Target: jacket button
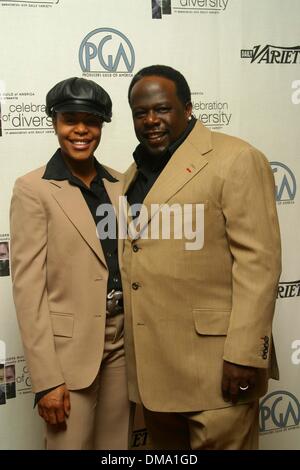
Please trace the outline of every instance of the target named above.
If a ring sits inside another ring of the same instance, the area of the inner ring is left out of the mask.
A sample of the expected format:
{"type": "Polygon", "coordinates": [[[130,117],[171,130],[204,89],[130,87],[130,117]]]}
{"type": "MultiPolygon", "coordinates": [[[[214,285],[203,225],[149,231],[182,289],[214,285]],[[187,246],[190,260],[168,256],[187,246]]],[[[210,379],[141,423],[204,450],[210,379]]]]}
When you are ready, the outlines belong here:
{"type": "Polygon", "coordinates": [[[132,247],[134,253],[135,251],[135,253],[139,251],[139,247],[136,245],[133,245],[132,247]]]}
{"type": "Polygon", "coordinates": [[[133,282],[135,283],[132,283],[132,289],[134,290],[138,290],[140,286],[137,282],[133,282]]]}

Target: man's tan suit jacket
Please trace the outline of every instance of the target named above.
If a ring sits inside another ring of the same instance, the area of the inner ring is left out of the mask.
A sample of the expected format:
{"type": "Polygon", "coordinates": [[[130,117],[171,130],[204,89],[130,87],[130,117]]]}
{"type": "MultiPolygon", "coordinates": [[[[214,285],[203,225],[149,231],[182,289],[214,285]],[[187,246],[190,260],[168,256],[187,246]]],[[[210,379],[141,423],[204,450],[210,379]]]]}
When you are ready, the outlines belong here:
{"type": "MultiPolygon", "coordinates": [[[[280,237],[275,202],[274,178],[268,162],[259,151],[240,139],[209,131],[198,121],[195,127],[173,155],[145,198],[144,204],[148,210],[140,218],[138,227],[144,235],[125,241],[123,263],[123,287],[125,294],[125,333],[130,399],[141,402],[150,410],[175,412],[196,411],[230,406],[222,399],[221,386],[223,359],[233,363],[260,368],[259,381],[254,391],[242,394],[246,402],[266,393],[268,376],[278,377],[278,372],[271,332],[277,288],[281,268],[280,237]],[[144,236],[151,224],[151,204],[204,204],[204,244],[201,250],[186,250],[187,239],[154,239],[144,236]]],[[[127,188],[136,175],[136,164],[127,171],[127,188]]]]}
{"type": "MultiPolygon", "coordinates": [[[[106,300],[108,271],[100,241],[97,237],[95,222],[79,188],[66,181],[47,180],[42,178],[45,171],[45,166],[18,179],[15,184],[11,206],[11,233],[13,290],[15,305],[34,391],[38,392],[66,382],[70,390],[85,388],[90,385],[98,373],[103,353],[106,312],[106,300]]],[[[113,182],[103,179],[110,200],[116,207],[123,187],[122,177],[118,172],[107,168],[110,174],[119,181],[113,182]]]]}

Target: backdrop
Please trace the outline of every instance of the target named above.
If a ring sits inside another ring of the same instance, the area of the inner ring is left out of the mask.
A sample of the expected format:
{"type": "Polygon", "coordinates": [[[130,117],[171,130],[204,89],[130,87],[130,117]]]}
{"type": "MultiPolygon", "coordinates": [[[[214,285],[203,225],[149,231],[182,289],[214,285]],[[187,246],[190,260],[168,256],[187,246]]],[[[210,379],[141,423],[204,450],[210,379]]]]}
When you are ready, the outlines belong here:
{"type": "MultiPolygon", "coordinates": [[[[274,324],[274,333],[281,374],[280,382],[271,381],[268,394],[261,400],[260,419],[261,449],[300,449],[300,308],[300,268],[298,247],[300,231],[298,181],[300,174],[300,143],[299,122],[300,100],[300,43],[299,28],[300,0],[90,0],[56,0],[40,1],[0,0],[0,144],[1,160],[0,183],[0,413],[0,449],[42,449],[42,421],[32,409],[31,385],[18,330],[12,298],[9,259],[9,206],[13,184],[17,177],[45,163],[58,147],[50,122],[44,111],[44,95],[57,82],[70,76],[89,77],[103,86],[113,98],[113,121],[104,128],[102,141],[97,156],[100,161],[123,171],[129,166],[136,143],[127,98],[128,85],[133,74],[146,65],[159,63],[173,66],[185,75],[191,87],[194,115],[210,128],[244,138],[264,152],[271,163],[276,181],[276,196],[282,234],[283,254],[283,270],[278,292],[277,309],[274,324]]],[[[144,444],[145,436],[142,423],[137,422],[132,444],[138,448],[144,444]]]]}

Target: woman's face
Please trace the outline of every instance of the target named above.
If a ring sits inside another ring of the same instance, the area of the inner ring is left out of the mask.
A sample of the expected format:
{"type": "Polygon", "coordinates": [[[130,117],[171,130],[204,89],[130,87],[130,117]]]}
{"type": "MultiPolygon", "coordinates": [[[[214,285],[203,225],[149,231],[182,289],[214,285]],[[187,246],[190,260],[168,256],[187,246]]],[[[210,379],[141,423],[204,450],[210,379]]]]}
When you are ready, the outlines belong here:
{"type": "Polygon", "coordinates": [[[68,113],[58,112],[53,121],[53,125],[56,132],[62,153],[65,157],[79,161],[83,161],[90,158],[94,153],[100,143],[103,121],[95,115],[89,113],[79,112],[68,113]]]}

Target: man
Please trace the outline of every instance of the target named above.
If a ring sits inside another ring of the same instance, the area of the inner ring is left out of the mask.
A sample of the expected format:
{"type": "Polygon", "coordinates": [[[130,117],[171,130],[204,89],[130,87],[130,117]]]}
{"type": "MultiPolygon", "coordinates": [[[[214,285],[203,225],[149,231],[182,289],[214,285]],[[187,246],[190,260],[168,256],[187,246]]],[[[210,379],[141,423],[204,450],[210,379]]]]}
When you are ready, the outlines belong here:
{"type": "Polygon", "coordinates": [[[15,365],[9,365],[5,366],[5,381],[6,383],[15,382],[15,365]]]}
{"type": "Polygon", "coordinates": [[[16,308],[26,355],[39,412],[47,424],[46,449],[128,449],[129,405],[124,361],[122,288],[119,269],[117,241],[115,237],[97,239],[96,226],[102,220],[96,209],[103,204],[117,204],[123,185],[120,173],[103,166],[95,159],[94,154],[100,142],[103,122],[111,122],[112,106],[110,97],[104,89],[92,81],[74,77],[59,82],[48,93],[46,99],[46,113],[53,118],[53,124],[60,146],[47,165],[18,179],[15,185],[11,207],[11,236],[13,291],[16,308]]]}
{"type": "Polygon", "coordinates": [[[0,242],[0,276],[9,276],[10,274],[9,261],[9,247],[8,242],[0,242]]]}
{"type": "Polygon", "coordinates": [[[190,90],[183,75],[170,67],[158,65],[144,68],[133,77],[128,94],[136,135],[140,143],[134,154],[135,163],[127,171],[127,197],[130,206],[142,204],[132,237],[124,242],[123,283],[125,303],[125,330],[130,400],[143,403],[145,419],[153,447],[157,449],[256,449],[258,441],[258,398],[267,391],[267,379],[278,375],[271,330],[280,266],[280,238],[274,196],[274,180],[269,164],[260,152],[242,140],[209,130],[193,117],[190,90]],[[186,241],[189,236],[179,238],[175,218],[178,207],[182,209],[184,229],[193,216],[197,246],[186,241]],[[167,213],[166,206],[170,208],[171,228],[170,237],[157,237],[158,210],[167,213]]]}
{"type": "Polygon", "coordinates": [[[0,405],[4,405],[6,402],[6,398],[4,385],[0,385],[0,405]]]}
{"type": "Polygon", "coordinates": [[[6,385],[5,383],[6,393],[6,399],[16,398],[16,386],[15,369],[15,365],[11,364],[13,365],[9,365],[5,366],[5,379],[6,385]]]}
{"type": "Polygon", "coordinates": [[[152,18],[155,19],[161,19],[162,15],[161,8],[161,4],[160,0],[152,0],[152,18]]]}

